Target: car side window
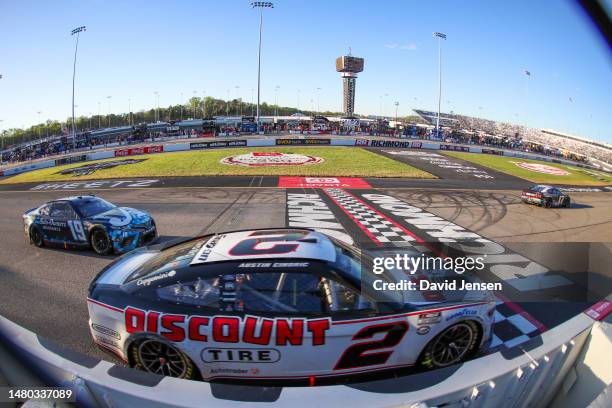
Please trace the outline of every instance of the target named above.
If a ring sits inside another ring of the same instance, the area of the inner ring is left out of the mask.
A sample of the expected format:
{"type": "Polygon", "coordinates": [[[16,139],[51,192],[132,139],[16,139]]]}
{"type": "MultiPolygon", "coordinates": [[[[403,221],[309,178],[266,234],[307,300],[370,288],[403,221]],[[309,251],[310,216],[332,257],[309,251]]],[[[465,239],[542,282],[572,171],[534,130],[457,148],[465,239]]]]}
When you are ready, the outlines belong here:
{"type": "Polygon", "coordinates": [[[51,212],[50,216],[53,218],[64,219],[76,219],[77,215],[69,204],[61,202],[58,202],[53,204],[51,208],[51,212]]]}
{"type": "Polygon", "coordinates": [[[40,216],[48,217],[50,214],[50,204],[49,206],[48,204],[41,207],[38,212],[40,216]]]}
{"type": "Polygon", "coordinates": [[[328,307],[330,312],[335,313],[362,311],[374,311],[375,308],[371,301],[366,298],[362,295],[342,283],[329,279],[324,279],[322,283],[328,307]]]}

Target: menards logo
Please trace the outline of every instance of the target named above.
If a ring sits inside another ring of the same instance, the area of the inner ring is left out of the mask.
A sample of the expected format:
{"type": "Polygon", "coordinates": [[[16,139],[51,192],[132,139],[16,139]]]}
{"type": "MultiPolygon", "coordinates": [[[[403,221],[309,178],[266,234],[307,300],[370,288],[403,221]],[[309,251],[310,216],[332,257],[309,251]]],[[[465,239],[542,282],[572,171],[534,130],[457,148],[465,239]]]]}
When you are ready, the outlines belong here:
{"type": "Polygon", "coordinates": [[[491,272],[499,278],[519,291],[542,290],[565,285],[572,285],[571,281],[558,274],[549,273],[549,269],[537,263],[494,242],[451,222],[391,196],[380,194],[362,194],[362,197],[381,208],[402,219],[404,223],[419,230],[428,237],[422,236],[428,242],[442,242],[447,246],[468,255],[481,256],[491,272]]]}

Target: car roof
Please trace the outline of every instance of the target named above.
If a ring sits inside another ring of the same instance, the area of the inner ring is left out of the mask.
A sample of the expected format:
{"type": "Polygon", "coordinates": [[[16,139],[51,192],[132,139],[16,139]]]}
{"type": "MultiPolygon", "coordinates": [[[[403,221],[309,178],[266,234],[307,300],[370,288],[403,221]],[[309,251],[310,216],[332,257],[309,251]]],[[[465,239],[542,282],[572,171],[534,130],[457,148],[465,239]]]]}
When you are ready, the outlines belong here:
{"type": "Polygon", "coordinates": [[[251,230],[224,233],[211,236],[207,241],[198,251],[189,264],[194,265],[224,261],[244,261],[268,259],[288,258],[295,259],[307,259],[331,262],[336,261],[336,251],[334,245],[328,237],[321,233],[312,230],[291,228],[251,230]],[[258,251],[240,251],[236,248],[238,244],[249,240],[256,240],[246,245],[258,251]],[[278,251],[280,244],[289,246],[286,251],[274,252],[275,247],[278,251]],[[267,248],[270,252],[264,252],[267,248]]]}

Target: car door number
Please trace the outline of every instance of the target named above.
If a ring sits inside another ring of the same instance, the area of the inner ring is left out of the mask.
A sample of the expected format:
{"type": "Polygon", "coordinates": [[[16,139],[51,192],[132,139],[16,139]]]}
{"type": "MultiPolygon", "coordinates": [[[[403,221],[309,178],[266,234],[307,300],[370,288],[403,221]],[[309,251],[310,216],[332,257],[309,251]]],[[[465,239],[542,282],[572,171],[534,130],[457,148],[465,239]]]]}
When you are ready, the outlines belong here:
{"type": "Polygon", "coordinates": [[[75,241],[86,241],[86,237],[84,229],[82,224],[81,221],[77,220],[69,220],[68,223],[72,236],[73,237],[75,241]]]}

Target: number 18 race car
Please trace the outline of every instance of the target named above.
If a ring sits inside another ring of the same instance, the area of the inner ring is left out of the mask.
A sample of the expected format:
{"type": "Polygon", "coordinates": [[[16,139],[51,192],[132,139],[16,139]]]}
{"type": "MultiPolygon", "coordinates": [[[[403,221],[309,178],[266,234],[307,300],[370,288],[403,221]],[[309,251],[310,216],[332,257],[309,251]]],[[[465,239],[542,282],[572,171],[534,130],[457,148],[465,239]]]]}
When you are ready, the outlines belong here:
{"type": "Polygon", "coordinates": [[[23,215],[24,228],[26,236],[30,242],[37,246],[50,245],[69,247],[93,248],[98,254],[121,253],[131,250],[139,246],[149,244],[157,238],[157,232],[155,223],[152,217],[144,211],[126,207],[118,207],[96,196],[87,195],[63,198],[46,203],[37,208],[29,210],[23,215]]]}
{"type": "Polygon", "coordinates": [[[391,276],[375,275],[361,267],[361,256],[357,250],[320,233],[303,229],[276,229],[224,233],[138,249],[123,256],[102,270],[90,285],[88,301],[90,331],[96,344],[134,367],[153,373],[181,378],[223,381],[288,382],[302,384],[319,384],[373,372],[384,373],[408,367],[438,368],[461,362],[475,355],[490,339],[495,304],[488,291],[474,298],[444,302],[406,302],[402,293],[386,300],[367,283],[375,279],[393,280],[391,276]]]}

